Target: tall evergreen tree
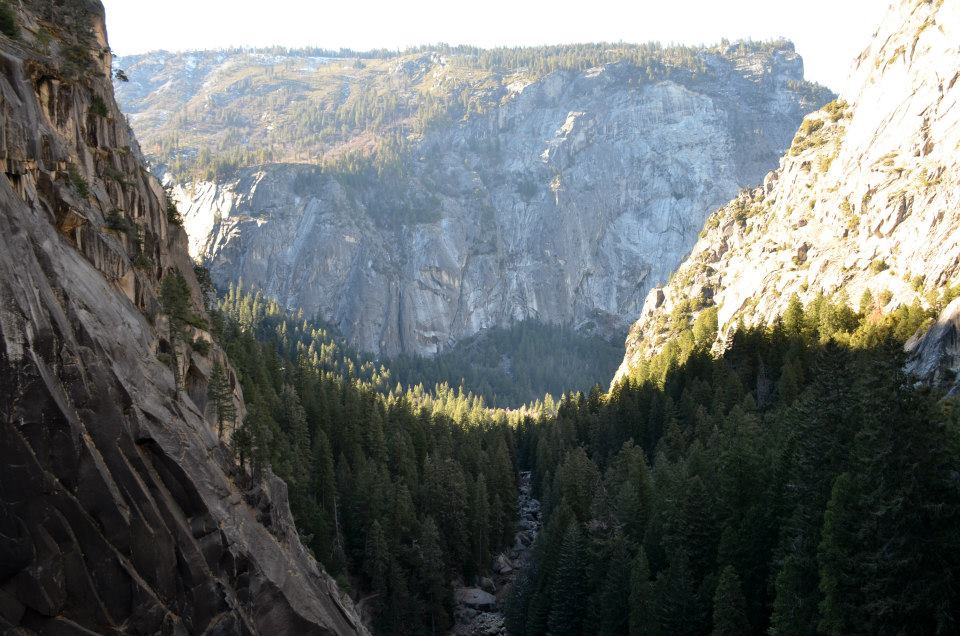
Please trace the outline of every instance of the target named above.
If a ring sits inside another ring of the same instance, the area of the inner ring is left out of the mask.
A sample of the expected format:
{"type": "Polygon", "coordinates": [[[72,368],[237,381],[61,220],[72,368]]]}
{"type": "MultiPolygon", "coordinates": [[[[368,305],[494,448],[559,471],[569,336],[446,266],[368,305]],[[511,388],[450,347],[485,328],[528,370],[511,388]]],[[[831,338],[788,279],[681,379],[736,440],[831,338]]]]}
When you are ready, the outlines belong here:
{"type": "Polygon", "coordinates": [[[431,635],[443,634],[449,625],[448,607],[449,603],[449,592],[446,585],[446,567],[443,561],[439,534],[436,524],[430,516],[422,522],[418,544],[419,550],[419,581],[423,587],[425,616],[421,623],[428,628],[431,635]]]}
{"type": "Polygon", "coordinates": [[[712,636],[742,636],[750,633],[751,629],[746,614],[745,602],[739,577],[732,566],[726,566],[721,572],[713,599],[713,625],[712,636]]]}
{"type": "Polygon", "coordinates": [[[937,408],[907,386],[900,346],[890,341],[859,360],[856,385],[861,423],[853,448],[852,470],[836,480],[825,518],[820,548],[823,630],[830,633],[948,633],[960,627],[960,601],[955,594],[960,543],[960,491],[948,449],[956,448],[937,408]]]}
{"type": "Polygon", "coordinates": [[[612,540],[605,574],[596,595],[597,614],[596,633],[603,636],[619,636],[629,633],[629,609],[631,586],[631,566],[627,540],[621,535],[617,535],[612,540]]]}
{"type": "Polygon", "coordinates": [[[682,550],[674,554],[668,567],[658,575],[654,588],[655,606],[653,621],[657,634],[668,635],[694,636],[702,631],[704,626],[704,616],[702,603],[697,594],[696,584],[690,571],[689,558],[682,550]]]}
{"type": "Polygon", "coordinates": [[[470,530],[474,572],[482,572],[486,565],[490,561],[489,538],[490,510],[487,490],[484,476],[480,473],[473,490],[471,508],[471,517],[470,530]]]}
{"type": "Polygon", "coordinates": [[[215,363],[208,382],[208,398],[215,407],[218,436],[222,441],[226,422],[234,424],[237,413],[233,398],[233,393],[223,368],[219,363],[215,363]]]}
{"type": "Polygon", "coordinates": [[[651,633],[654,622],[655,600],[649,565],[645,551],[642,547],[631,565],[629,604],[629,636],[642,636],[651,633]]]}
{"type": "Polygon", "coordinates": [[[578,524],[574,522],[569,524],[560,549],[559,560],[553,585],[548,624],[551,635],[560,636],[573,636],[580,635],[586,596],[583,581],[585,570],[585,547],[581,531],[578,524]]]}
{"type": "Polygon", "coordinates": [[[367,578],[371,590],[375,596],[372,602],[377,614],[382,612],[388,601],[389,576],[392,565],[388,545],[379,521],[374,521],[367,537],[364,553],[363,571],[367,578]]]}

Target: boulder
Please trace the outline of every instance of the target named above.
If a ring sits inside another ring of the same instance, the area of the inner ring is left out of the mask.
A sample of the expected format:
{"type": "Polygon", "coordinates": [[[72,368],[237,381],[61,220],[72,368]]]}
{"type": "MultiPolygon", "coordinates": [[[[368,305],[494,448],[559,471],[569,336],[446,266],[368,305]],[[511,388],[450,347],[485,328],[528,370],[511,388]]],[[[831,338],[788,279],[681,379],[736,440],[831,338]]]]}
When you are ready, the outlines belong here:
{"type": "Polygon", "coordinates": [[[494,610],[496,607],[496,597],[480,588],[472,587],[468,588],[462,587],[455,590],[455,599],[458,604],[474,609],[484,611],[494,610]]]}
{"type": "Polygon", "coordinates": [[[480,580],[480,585],[483,590],[492,594],[496,594],[496,586],[492,579],[488,577],[482,577],[480,580]]]}
{"type": "Polygon", "coordinates": [[[505,620],[503,615],[498,613],[483,613],[478,616],[473,624],[473,633],[482,636],[494,636],[503,632],[505,620]]]}
{"type": "Polygon", "coordinates": [[[513,571],[513,565],[510,561],[504,554],[500,554],[495,561],[493,570],[499,574],[507,574],[513,571]]]}

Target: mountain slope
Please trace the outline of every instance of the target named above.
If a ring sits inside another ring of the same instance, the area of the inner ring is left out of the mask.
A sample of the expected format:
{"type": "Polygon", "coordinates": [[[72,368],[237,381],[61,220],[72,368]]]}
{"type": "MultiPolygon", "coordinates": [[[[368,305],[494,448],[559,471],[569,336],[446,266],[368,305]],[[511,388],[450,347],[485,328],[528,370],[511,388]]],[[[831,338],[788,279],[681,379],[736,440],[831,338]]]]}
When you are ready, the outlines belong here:
{"type": "MultiPolygon", "coordinates": [[[[844,295],[853,302],[867,302],[880,314],[903,304],[918,310],[938,310],[960,268],[960,192],[957,161],[960,139],[960,5],[941,1],[899,1],[892,5],[870,46],[859,56],[843,98],[805,119],[780,167],[765,178],[762,187],[744,192],[709,218],[700,240],[666,286],[652,290],[627,340],[627,353],[616,378],[623,378],[639,361],[662,348],[707,309],[716,314],[721,342],[735,323],[766,324],[785,312],[794,293],[805,304],[819,295],[844,295]]],[[[907,345],[923,354],[912,364],[926,376],[947,379],[958,358],[950,354],[950,322],[948,314],[940,320],[939,345],[924,339],[907,345]]]]}
{"type": "MultiPolygon", "coordinates": [[[[232,386],[237,382],[224,356],[205,330],[203,299],[187,251],[186,233],[174,223],[163,190],[142,164],[136,143],[113,99],[103,9],[98,1],[26,0],[13,11],[16,27],[0,34],[0,152],[5,174],[0,183],[0,534],[0,627],[22,633],[365,633],[350,604],[302,547],[288,511],[286,487],[275,476],[251,486],[205,420],[207,384],[215,365],[225,366],[232,386]]],[[[235,387],[232,398],[242,413],[242,399],[235,387]]]]}
{"type": "Polygon", "coordinates": [[[119,87],[121,101],[152,156],[186,181],[175,192],[191,238],[192,253],[207,260],[217,282],[242,278],[290,308],[301,308],[336,325],[359,349],[380,354],[433,354],[480,330],[527,318],[614,333],[635,316],[648,289],[666,278],[690,246],[708,211],[763,174],[783,151],[804,113],[828,100],[827,91],[802,81],[802,63],[790,44],[780,42],[699,49],[629,48],[611,53],[599,45],[579,49],[413,53],[401,57],[339,60],[307,55],[233,52],[143,56],[122,61],[132,81],[119,87]],[[263,155],[250,157],[253,140],[263,140],[263,155]],[[265,160],[267,165],[233,170],[222,168],[265,160]],[[209,143],[218,151],[202,159],[200,149],[209,143]]]}

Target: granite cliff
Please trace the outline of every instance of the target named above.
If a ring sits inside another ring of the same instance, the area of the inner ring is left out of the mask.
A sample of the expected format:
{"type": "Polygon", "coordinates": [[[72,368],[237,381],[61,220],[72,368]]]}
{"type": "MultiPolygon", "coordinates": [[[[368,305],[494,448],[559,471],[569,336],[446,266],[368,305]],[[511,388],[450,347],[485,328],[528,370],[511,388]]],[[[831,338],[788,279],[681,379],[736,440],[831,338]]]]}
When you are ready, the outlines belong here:
{"type": "MultiPolygon", "coordinates": [[[[855,305],[863,297],[875,305],[859,309],[883,313],[902,305],[933,306],[960,273],[960,188],[957,162],[960,137],[960,4],[941,0],[904,0],[893,3],[870,45],[859,55],[841,98],[805,119],[778,169],[768,174],[760,187],[743,191],[709,218],[697,244],[667,285],[652,289],[627,341],[627,352],[617,377],[622,378],[643,358],[660,349],[677,331],[670,325],[689,324],[705,309],[716,308],[719,327],[718,348],[736,323],[767,324],[781,316],[794,294],[807,303],[818,294],[847,298],[855,305]]],[[[940,383],[953,383],[960,364],[956,347],[958,303],[953,302],[933,324],[924,327],[906,346],[913,354],[909,367],[921,377],[940,383]]]]}
{"type": "Polygon", "coordinates": [[[135,139],[114,101],[103,8],[97,0],[26,0],[3,6],[13,18],[0,35],[0,208],[0,514],[0,629],[6,633],[323,634],[365,633],[349,601],[302,547],[288,510],[286,485],[271,475],[260,483],[239,470],[211,427],[206,389],[214,364],[226,367],[237,408],[242,413],[242,396],[228,361],[206,331],[204,303],[187,250],[187,237],[171,212],[163,189],[145,168],[135,139]],[[161,281],[180,272],[193,322],[174,338],[159,295],[161,281]]]}
{"type": "Polygon", "coordinates": [[[428,51],[393,57],[339,59],[313,54],[235,52],[145,55],[121,61],[131,80],[118,86],[120,102],[159,170],[177,176],[175,195],[190,235],[191,255],[207,262],[218,284],[242,278],[290,308],[301,308],[338,326],[357,348],[379,354],[433,354],[478,331],[527,318],[611,333],[623,330],[638,313],[649,288],[666,280],[690,248],[708,213],[773,167],[805,114],[831,99],[826,90],[803,81],[803,62],[788,42],[693,49],[646,49],[599,57],[596,65],[539,69],[477,60],[496,52],[428,51]],[[262,143],[260,158],[241,157],[229,171],[181,173],[174,166],[197,159],[210,145],[237,156],[251,141],[262,143]]]}

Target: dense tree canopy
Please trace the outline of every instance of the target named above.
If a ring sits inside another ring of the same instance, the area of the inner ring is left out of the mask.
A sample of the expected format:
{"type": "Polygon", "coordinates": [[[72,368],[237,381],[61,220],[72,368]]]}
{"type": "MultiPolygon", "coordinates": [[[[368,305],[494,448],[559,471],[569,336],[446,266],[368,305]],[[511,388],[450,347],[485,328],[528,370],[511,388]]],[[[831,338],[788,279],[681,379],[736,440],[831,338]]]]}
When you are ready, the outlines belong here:
{"type": "Polygon", "coordinates": [[[858,634],[955,633],[960,627],[960,598],[955,594],[960,563],[960,491],[957,423],[952,404],[904,376],[902,342],[930,317],[917,306],[884,314],[867,305],[863,314],[821,297],[806,307],[794,300],[783,320],[768,328],[739,329],[719,359],[706,352],[707,339],[692,338],[648,361],[605,397],[566,395],[556,416],[517,431],[519,461],[534,469],[547,516],[528,581],[516,588],[510,603],[512,634],[552,634],[573,615],[594,619],[581,633],[650,634],[858,634]],[[566,574],[572,566],[583,571],[583,587],[569,592],[566,574]],[[629,602],[611,602],[613,580],[629,591],[629,602]],[[568,564],[571,536],[581,544],[580,561],[568,564]]]}
{"type": "Polygon", "coordinates": [[[487,409],[480,398],[439,385],[434,392],[388,390],[383,370],[350,358],[321,326],[283,314],[275,303],[230,289],[214,322],[220,326],[220,339],[238,373],[248,411],[245,420],[234,430],[231,444],[239,462],[256,477],[269,467],[289,485],[291,507],[304,542],[329,572],[360,597],[368,597],[378,632],[394,634],[414,633],[441,634],[451,625],[452,596],[449,582],[458,575],[469,580],[488,569],[493,553],[512,537],[512,520],[517,513],[513,430],[506,412],[487,409]]]}
{"type": "Polygon", "coordinates": [[[213,321],[240,377],[249,410],[233,433],[232,447],[254,477],[268,466],[287,481],[299,531],[320,562],[371,609],[379,633],[441,633],[451,625],[450,582],[485,574],[493,555],[512,538],[516,501],[515,467],[531,468],[545,518],[530,567],[519,575],[506,606],[511,635],[569,634],[854,634],[957,633],[960,604],[956,591],[960,566],[960,448],[954,403],[904,376],[902,342],[930,319],[931,310],[906,306],[885,314],[866,302],[863,313],[821,296],[805,307],[793,299],[783,319],[766,328],[741,328],[731,335],[721,357],[709,353],[717,323],[708,316],[608,393],[565,393],[557,404],[510,412],[488,408],[479,397],[441,385],[433,390],[392,388],[389,371],[349,354],[322,326],[284,314],[269,300],[230,289],[213,321]]]}
{"type": "Polygon", "coordinates": [[[524,320],[507,327],[493,327],[463,341],[434,357],[402,356],[384,361],[395,379],[406,387],[420,384],[432,386],[445,382],[460,383],[471,392],[483,395],[489,404],[502,407],[518,407],[543,399],[545,395],[558,396],[568,390],[585,391],[597,383],[607,384],[622,360],[624,335],[619,334],[609,339],[562,326],[546,324],[533,320],[524,320]]]}

